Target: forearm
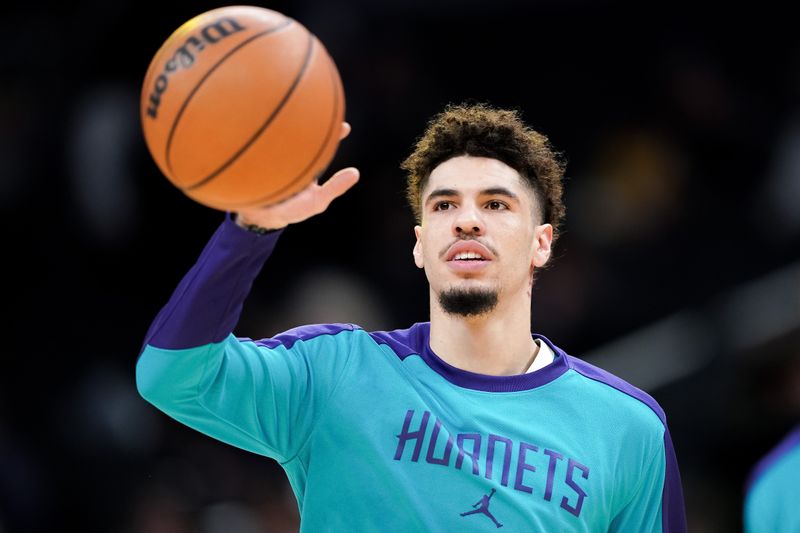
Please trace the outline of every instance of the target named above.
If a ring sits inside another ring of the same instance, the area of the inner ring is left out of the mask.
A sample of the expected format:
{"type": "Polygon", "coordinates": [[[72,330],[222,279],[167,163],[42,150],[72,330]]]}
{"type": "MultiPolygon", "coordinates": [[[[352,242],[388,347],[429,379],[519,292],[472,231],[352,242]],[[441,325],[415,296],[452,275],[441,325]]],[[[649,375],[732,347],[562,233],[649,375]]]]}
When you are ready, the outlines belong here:
{"type": "Polygon", "coordinates": [[[147,333],[143,348],[148,345],[166,349],[185,349],[220,342],[232,332],[240,316],[244,301],[263,265],[272,252],[281,232],[277,231],[264,235],[259,235],[237,226],[228,216],[212,237],[195,264],[185,276],[167,303],[157,316],[147,333]]]}
{"type": "Polygon", "coordinates": [[[274,248],[279,233],[260,236],[236,225],[228,216],[209,241],[195,264],[184,277],[167,303],[157,316],[148,332],[136,366],[137,388],[142,396],[170,416],[209,435],[259,453],[266,453],[252,437],[254,431],[241,431],[242,427],[249,427],[236,410],[215,403],[217,390],[238,394],[238,400],[232,406],[254,401],[255,393],[240,383],[253,384],[252,373],[248,360],[258,361],[252,354],[256,347],[241,345],[231,334],[239,318],[244,301],[256,276],[274,248]],[[227,372],[219,373],[223,365],[227,372]]]}

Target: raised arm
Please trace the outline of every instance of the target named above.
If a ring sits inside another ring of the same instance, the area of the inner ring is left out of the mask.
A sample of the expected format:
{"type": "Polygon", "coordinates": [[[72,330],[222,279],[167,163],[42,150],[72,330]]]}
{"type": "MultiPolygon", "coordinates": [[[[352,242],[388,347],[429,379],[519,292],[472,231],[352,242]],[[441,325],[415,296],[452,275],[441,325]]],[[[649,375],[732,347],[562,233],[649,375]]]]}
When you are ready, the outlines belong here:
{"type": "MultiPolygon", "coordinates": [[[[282,460],[292,455],[296,446],[311,429],[314,410],[326,401],[348,360],[348,335],[352,334],[352,326],[306,328],[262,342],[236,339],[233,332],[253,282],[273,250],[284,227],[323,212],[336,197],[340,196],[356,183],[359,173],[353,168],[339,171],[323,185],[313,184],[297,195],[279,204],[228,215],[154,321],[147,333],[136,368],[137,387],[143,397],[174,418],[213,437],[246,449],[282,460]],[[244,229],[244,224],[253,224],[275,230],[263,235],[244,229]]],[[[350,131],[345,123],[343,137],[350,131]]]]}

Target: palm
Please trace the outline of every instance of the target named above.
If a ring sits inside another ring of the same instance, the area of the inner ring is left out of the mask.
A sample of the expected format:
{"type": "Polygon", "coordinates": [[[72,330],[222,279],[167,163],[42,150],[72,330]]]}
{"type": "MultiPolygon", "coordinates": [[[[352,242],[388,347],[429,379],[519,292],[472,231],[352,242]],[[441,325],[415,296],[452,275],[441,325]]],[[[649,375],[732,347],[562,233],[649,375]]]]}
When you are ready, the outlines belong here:
{"type": "MultiPolygon", "coordinates": [[[[295,195],[277,204],[254,208],[243,209],[238,211],[239,221],[244,224],[253,224],[272,229],[282,228],[289,224],[300,222],[325,211],[332,201],[346,192],[358,181],[359,171],[351,166],[337,172],[328,180],[322,186],[315,181],[295,195]]],[[[342,126],[340,139],[344,139],[350,133],[350,126],[345,122],[342,126]]]]}

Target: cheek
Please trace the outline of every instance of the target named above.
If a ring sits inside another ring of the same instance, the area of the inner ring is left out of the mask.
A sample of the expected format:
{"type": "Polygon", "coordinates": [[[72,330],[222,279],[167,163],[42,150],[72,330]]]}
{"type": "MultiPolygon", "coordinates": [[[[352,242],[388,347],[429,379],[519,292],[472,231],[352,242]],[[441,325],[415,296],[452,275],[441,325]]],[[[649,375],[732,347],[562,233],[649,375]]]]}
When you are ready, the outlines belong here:
{"type": "Polygon", "coordinates": [[[520,236],[526,232],[520,231],[518,234],[521,238],[511,245],[509,249],[512,249],[513,261],[514,265],[518,265],[520,269],[528,270],[533,262],[536,248],[536,244],[532,235],[527,235],[525,238],[520,236]]]}

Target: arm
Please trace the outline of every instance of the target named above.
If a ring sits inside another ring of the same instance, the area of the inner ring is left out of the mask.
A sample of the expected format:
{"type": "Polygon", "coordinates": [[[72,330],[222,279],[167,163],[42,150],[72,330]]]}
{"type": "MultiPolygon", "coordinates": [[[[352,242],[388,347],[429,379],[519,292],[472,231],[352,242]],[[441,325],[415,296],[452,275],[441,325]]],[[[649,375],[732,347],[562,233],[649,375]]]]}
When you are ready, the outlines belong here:
{"type": "MultiPolygon", "coordinates": [[[[295,196],[277,204],[240,210],[234,217],[238,229],[228,220],[214,235],[202,253],[197,263],[184,278],[167,305],[157,317],[147,333],[145,344],[153,343],[164,348],[187,348],[220,341],[230,333],[237,323],[243,302],[264,262],[271,255],[282,229],[290,224],[300,222],[325,211],[332,201],[350,189],[360,179],[358,170],[351,167],[336,172],[323,186],[314,182],[295,196]],[[272,230],[263,236],[243,229],[250,226],[272,230]]],[[[349,124],[343,122],[340,138],[345,138],[350,132],[349,124]]]]}
{"type": "Polygon", "coordinates": [[[222,341],[232,332],[239,318],[245,299],[251,288],[253,281],[272,252],[282,231],[261,236],[238,227],[228,215],[223,223],[214,234],[202,252],[196,263],[184,277],[166,305],[159,313],[146,334],[144,350],[149,346],[173,350],[198,347],[222,341]]]}
{"type": "MultiPolygon", "coordinates": [[[[352,328],[340,327],[334,333],[311,328],[263,344],[237,340],[232,334],[253,281],[276,245],[280,230],[262,236],[239,227],[249,223],[278,230],[324,211],[331,202],[355,184],[359,173],[354,169],[346,169],[337,173],[323,185],[314,184],[282,204],[240,211],[236,222],[229,216],[211,239],[197,262],[181,282],[148,331],[137,365],[137,386],[143,397],[176,419],[216,438],[255,452],[281,459],[289,458],[312,428],[316,406],[328,398],[347,361],[347,332],[352,333],[352,328]]],[[[350,127],[343,127],[344,136],[350,127]]]]}
{"type": "Polygon", "coordinates": [[[237,227],[229,217],[220,227],[154,322],[148,334],[136,368],[137,387],[144,398],[175,419],[210,436],[253,452],[283,460],[291,458],[313,429],[315,415],[330,396],[349,359],[348,341],[353,327],[303,328],[259,343],[235,338],[231,333],[253,281],[277,242],[279,232],[262,237],[237,227]]]}
{"type": "Polygon", "coordinates": [[[630,531],[674,533],[685,533],[687,529],[681,483],[677,462],[669,431],[665,428],[663,436],[663,445],[658,446],[657,452],[643,469],[640,483],[628,505],[619,513],[612,523],[609,531],[622,532],[630,531]]]}

